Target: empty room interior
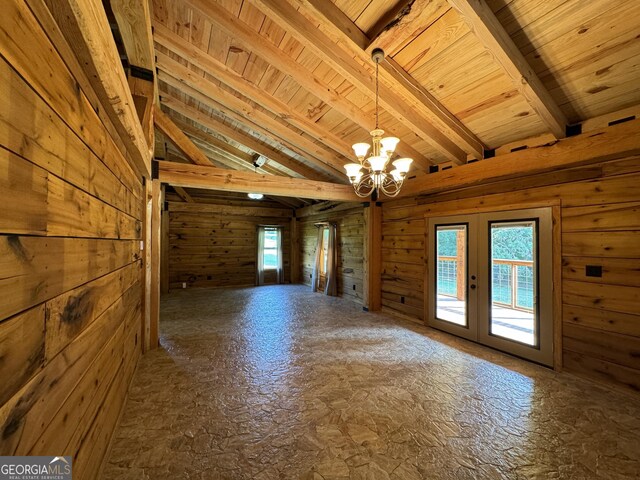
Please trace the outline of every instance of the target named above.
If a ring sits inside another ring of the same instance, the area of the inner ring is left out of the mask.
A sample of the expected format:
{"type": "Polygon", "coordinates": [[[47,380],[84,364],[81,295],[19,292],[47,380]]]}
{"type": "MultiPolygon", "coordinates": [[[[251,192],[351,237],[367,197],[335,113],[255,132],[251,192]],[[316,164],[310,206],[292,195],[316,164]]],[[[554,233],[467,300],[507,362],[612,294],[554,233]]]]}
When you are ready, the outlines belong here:
{"type": "Polygon", "coordinates": [[[36,457],[54,456],[50,463],[68,466],[74,479],[330,480],[511,479],[640,479],[640,1],[631,0],[3,0],[0,31],[0,477],[9,467],[36,457]]]}

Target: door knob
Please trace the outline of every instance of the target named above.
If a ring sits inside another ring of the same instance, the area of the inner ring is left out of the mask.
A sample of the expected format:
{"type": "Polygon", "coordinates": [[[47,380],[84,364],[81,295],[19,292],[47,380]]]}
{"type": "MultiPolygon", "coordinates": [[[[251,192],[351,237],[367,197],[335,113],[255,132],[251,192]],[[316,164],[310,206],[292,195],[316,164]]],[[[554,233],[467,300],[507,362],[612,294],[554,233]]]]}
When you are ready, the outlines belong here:
{"type": "Polygon", "coordinates": [[[476,285],[475,284],[471,284],[470,287],[472,289],[476,289],[476,285]]]}

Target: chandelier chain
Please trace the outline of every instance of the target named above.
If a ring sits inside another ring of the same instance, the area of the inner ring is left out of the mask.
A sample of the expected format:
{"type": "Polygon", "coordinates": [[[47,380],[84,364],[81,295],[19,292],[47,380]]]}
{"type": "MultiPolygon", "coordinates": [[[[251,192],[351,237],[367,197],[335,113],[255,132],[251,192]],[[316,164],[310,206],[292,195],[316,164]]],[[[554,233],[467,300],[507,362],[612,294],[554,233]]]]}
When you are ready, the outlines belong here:
{"type": "Polygon", "coordinates": [[[379,129],[379,117],[378,119],[379,113],[379,81],[378,77],[379,61],[376,61],[376,82],[375,103],[375,129],[379,129]]]}

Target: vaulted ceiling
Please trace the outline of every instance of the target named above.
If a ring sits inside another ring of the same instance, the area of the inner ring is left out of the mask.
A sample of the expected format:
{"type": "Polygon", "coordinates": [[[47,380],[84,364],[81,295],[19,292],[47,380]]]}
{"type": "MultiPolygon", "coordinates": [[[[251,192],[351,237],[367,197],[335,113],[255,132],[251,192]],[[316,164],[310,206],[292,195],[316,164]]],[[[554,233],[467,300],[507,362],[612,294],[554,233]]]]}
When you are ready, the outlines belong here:
{"type": "MultiPolygon", "coordinates": [[[[347,183],[341,166],[353,160],[351,144],[370,140],[368,131],[374,127],[374,66],[369,54],[374,47],[384,48],[387,58],[380,66],[381,128],[401,139],[398,154],[415,158],[411,175],[424,175],[431,165],[456,166],[484,157],[488,150],[534,137],[562,138],[566,126],[640,105],[640,2],[632,0],[426,0],[152,0],[152,16],[161,110],[219,167],[254,171],[254,161],[261,156],[269,159],[257,172],[341,183],[347,183]]],[[[184,160],[184,155],[158,134],[157,146],[166,160],[184,160]]]]}

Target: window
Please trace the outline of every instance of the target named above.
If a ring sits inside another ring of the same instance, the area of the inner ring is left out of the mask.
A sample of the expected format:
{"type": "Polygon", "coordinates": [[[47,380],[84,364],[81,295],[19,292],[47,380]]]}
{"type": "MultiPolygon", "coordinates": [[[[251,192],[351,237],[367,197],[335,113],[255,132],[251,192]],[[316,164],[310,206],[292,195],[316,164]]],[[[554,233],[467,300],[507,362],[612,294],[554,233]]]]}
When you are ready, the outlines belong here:
{"type": "Polygon", "coordinates": [[[275,227],[265,227],[263,257],[263,265],[265,270],[274,270],[278,268],[278,257],[279,253],[278,249],[279,241],[280,229],[275,227]]]}
{"type": "Polygon", "coordinates": [[[329,227],[323,227],[322,248],[321,274],[325,275],[327,271],[328,255],[329,231],[329,227]]]}

